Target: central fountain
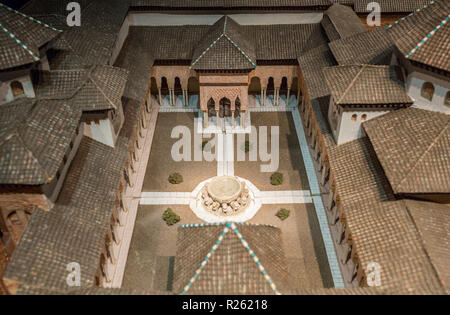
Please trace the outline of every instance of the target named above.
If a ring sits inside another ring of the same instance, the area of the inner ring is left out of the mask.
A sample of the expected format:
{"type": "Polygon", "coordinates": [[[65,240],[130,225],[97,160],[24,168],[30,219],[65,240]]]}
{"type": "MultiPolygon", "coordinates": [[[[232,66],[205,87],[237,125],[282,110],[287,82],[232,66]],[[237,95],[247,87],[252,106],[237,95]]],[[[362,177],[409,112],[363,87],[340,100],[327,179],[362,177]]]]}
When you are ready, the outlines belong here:
{"type": "Polygon", "coordinates": [[[209,211],[221,216],[228,216],[240,213],[248,207],[250,201],[249,198],[249,191],[245,188],[245,184],[235,177],[229,176],[214,177],[209,183],[207,183],[201,191],[201,198],[203,202],[203,206],[209,211]]]}
{"type": "Polygon", "coordinates": [[[257,211],[261,206],[259,202],[255,200],[255,196],[258,190],[249,182],[243,179],[233,176],[218,176],[203,182],[196,188],[192,194],[193,199],[190,205],[192,210],[202,219],[208,222],[223,222],[227,221],[244,222],[254,216],[257,211]]]}

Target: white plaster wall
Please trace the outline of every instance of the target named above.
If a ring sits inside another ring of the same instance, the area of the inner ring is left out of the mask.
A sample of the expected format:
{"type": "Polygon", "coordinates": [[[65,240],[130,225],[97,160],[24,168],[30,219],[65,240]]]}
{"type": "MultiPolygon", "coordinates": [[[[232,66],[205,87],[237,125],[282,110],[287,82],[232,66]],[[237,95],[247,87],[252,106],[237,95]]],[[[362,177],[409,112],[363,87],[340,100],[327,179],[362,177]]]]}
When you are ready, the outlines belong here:
{"type": "Polygon", "coordinates": [[[109,146],[114,147],[116,138],[114,132],[113,127],[109,119],[103,119],[99,121],[99,125],[92,121],[89,125],[85,123],[84,135],[102,143],[109,146]]]}
{"type": "Polygon", "coordinates": [[[25,96],[30,98],[34,98],[35,96],[34,88],[32,84],[31,79],[29,75],[25,75],[27,76],[23,76],[4,82],[2,82],[2,91],[0,91],[0,95],[3,96],[4,92],[3,89],[6,89],[6,97],[2,97],[2,102],[9,102],[14,100],[15,99],[11,88],[11,82],[16,81],[17,81],[21,82],[24,90],[24,95],[18,96],[19,97],[24,97],[25,94],[25,96]]]}
{"type": "Polygon", "coordinates": [[[361,137],[362,133],[362,115],[367,115],[366,121],[382,115],[387,113],[390,111],[349,111],[347,112],[343,112],[340,119],[338,127],[337,137],[336,141],[338,145],[351,141],[355,140],[361,137]],[[356,121],[352,121],[352,117],[355,113],[357,116],[356,121]]]}
{"type": "MultiPolygon", "coordinates": [[[[140,26],[169,26],[192,25],[212,25],[220,19],[224,15],[200,15],[166,14],[138,12],[134,12],[129,14],[130,21],[131,25],[140,26]]],[[[235,14],[227,15],[242,25],[260,25],[283,24],[306,24],[319,23],[323,17],[323,13],[284,13],[272,14],[235,14]]]]}
{"type": "Polygon", "coordinates": [[[445,113],[450,114],[450,107],[445,105],[445,98],[448,91],[450,91],[450,82],[416,71],[409,74],[407,81],[407,92],[410,97],[414,100],[414,107],[416,107],[428,110],[437,111],[445,113]],[[425,82],[429,82],[434,84],[435,89],[433,99],[430,101],[422,97],[421,94],[422,87],[425,82]]]}

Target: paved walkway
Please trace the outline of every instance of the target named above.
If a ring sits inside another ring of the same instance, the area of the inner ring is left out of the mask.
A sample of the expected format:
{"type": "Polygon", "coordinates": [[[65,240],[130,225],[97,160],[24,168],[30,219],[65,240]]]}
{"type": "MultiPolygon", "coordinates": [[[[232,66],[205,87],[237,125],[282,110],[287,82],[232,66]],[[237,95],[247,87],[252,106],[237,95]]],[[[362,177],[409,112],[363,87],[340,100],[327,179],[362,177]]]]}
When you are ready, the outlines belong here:
{"type": "MultiPolygon", "coordinates": [[[[304,204],[313,203],[323,239],[330,268],[335,287],[339,288],[343,288],[344,286],[326,217],[325,210],[320,195],[320,191],[317,177],[305,135],[301,118],[296,106],[292,106],[292,101],[287,108],[284,103],[279,106],[274,106],[269,103],[268,106],[259,106],[251,108],[250,111],[260,112],[281,111],[287,111],[292,113],[299,144],[304,162],[309,184],[310,190],[298,191],[257,191],[255,194],[255,200],[261,204],[304,204]]],[[[134,196],[139,198],[139,203],[143,205],[190,205],[195,197],[192,192],[143,192],[134,196]]],[[[234,176],[234,134],[218,134],[218,140],[217,148],[218,152],[217,169],[217,175],[221,176],[225,175],[234,176]]],[[[163,112],[192,111],[197,111],[192,107],[182,107],[178,106],[174,107],[162,106],[159,110],[163,112]]],[[[145,174],[145,170],[141,174],[145,174]]]]}

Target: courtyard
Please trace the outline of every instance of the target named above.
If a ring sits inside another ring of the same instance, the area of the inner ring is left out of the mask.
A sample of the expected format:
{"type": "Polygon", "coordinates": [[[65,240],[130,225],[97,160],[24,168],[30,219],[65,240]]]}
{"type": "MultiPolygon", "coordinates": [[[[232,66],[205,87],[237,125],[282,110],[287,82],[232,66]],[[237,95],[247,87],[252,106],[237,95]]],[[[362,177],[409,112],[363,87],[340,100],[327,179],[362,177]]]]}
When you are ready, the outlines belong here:
{"type": "MultiPolygon", "coordinates": [[[[283,249],[286,255],[291,289],[308,289],[333,287],[333,280],[312,196],[292,115],[290,111],[264,112],[251,112],[252,125],[258,130],[261,126],[267,126],[269,131],[267,139],[269,151],[271,146],[270,126],[279,126],[279,168],[275,171],[283,173],[283,183],[278,186],[271,185],[270,178],[272,172],[261,172],[260,166],[270,162],[250,161],[249,155],[254,147],[250,140],[250,152],[245,152],[245,161],[238,161],[238,150],[243,150],[236,141],[237,136],[233,134],[233,141],[223,142],[218,140],[215,147],[206,147],[205,150],[224,151],[224,161],[174,161],[171,156],[172,146],[179,138],[171,138],[172,130],[178,126],[186,126],[194,136],[194,120],[196,112],[188,111],[184,112],[159,112],[142,190],[141,198],[124,274],[122,287],[128,289],[171,291],[172,287],[174,262],[177,248],[177,230],[179,225],[185,224],[204,223],[191,209],[186,199],[188,193],[192,192],[200,182],[218,175],[234,175],[247,180],[256,186],[261,195],[262,205],[254,217],[248,223],[270,224],[279,227],[282,232],[283,249]],[[162,213],[169,207],[182,219],[176,224],[168,226],[162,218],[162,213]],[[181,173],[184,182],[175,185],[168,182],[168,176],[174,172],[181,173]],[[284,221],[276,217],[276,213],[282,208],[290,210],[290,216],[284,221]],[[222,170],[222,164],[233,165],[226,167],[222,170]],[[231,154],[235,159],[227,159],[231,154]]],[[[246,140],[253,139],[246,134],[246,140]]],[[[193,139],[190,144],[194,146],[193,139]]]]}

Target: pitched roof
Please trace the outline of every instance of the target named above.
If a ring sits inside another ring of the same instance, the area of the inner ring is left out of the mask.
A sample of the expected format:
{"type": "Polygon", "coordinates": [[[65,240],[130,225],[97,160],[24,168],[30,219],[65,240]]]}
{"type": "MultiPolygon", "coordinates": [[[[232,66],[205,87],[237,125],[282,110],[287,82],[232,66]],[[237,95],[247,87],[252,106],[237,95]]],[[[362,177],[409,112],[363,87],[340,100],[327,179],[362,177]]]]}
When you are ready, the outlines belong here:
{"type": "Polygon", "coordinates": [[[392,53],[395,45],[388,35],[386,28],[376,28],[341,39],[336,40],[329,43],[330,48],[334,56],[340,65],[365,64],[389,64],[391,61],[387,59],[392,53]]]}
{"type": "Polygon", "coordinates": [[[49,183],[55,177],[58,170],[68,149],[69,145],[75,134],[82,111],[73,108],[69,102],[57,100],[39,100],[24,98],[0,106],[0,116],[2,120],[0,127],[0,184],[7,184],[37,185],[49,183]]]}
{"type": "Polygon", "coordinates": [[[191,68],[198,70],[219,69],[223,70],[250,69],[256,68],[256,53],[254,45],[241,28],[241,26],[228,16],[224,16],[212,26],[210,30],[200,42],[194,52],[192,59],[191,68]]]}
{"type": "Polygon", "coordinates": [[[450,260],[450,206],[434,203],[409,200],[405,200],[404,202],[414,222],[422,241],[422,243],[433,264],[440,279],[447,292],[450,292],[450,264],[448,263],[450,260]]]}
{"type": "Polygon", "coordinates": [[[215,9],[222,9],[235,8],[233,9],[245,8],[284,7],[311,8],[328,6],[331,4],[330,0],[251,0],[217,0],[213,1],[207,0],[186,0],[182,1],[174,0],[131,0],[131,7],[149,7],[169,9],[170,8],[187,8],[194,9],[192,8],[215,9]]]}
{"type": "Polygon", "coordinates": [[[363,124],[364,129],[369,137],[386,175],[395,193],[450,193],[450,156],[449,152],[450,134],[450,116],[442,113],[413,108],[409,108],[399,111],[395,111],[368,121],[363,124]]]}
{"type": "MultiPolygon", "coordinates": [[[[379,3],[381,7],[381,12],[388,13],[408,13],[413,11],[422,7],[432,0],[378,0],[377,3],[379,3]]],[[[369,3],[375,2],[371,0],[353,0],[354,4],[354,8],[357,13],[367,13],[371,11],[367,9],[369,3]]]]}
{"type": "MultiPolygon", "coordinates": [[[[240,25],[240,29],[245,33],[255,48],[256,56],[256,60],[296,60],[299,54],[307,49],[316,47],[327,42],[327,38],[319,23],[313,24],[292,24],[270,25],[240,25]],[[282,45],[283,49],[279,49],[282,45]]],[[[214,26],[204,25],[187,25],[185,26],[131,26],[129,32],[128,38],[133,38],[133,41],[141,40],[140,45],[153,56],[154,60],[187,60],[193,62],[194,51],[198,50],[198,43],[203,40],[211,31],[214,26]],[[158,45],[150,44],[158,41],[158,45]]],[[[234,47],[232,53],[238,52],[234,47]]]]}
{"type": "MultiPolygon", "coordinates": [[[[400,294],[416,294],[445,293],[441,282],[435,271],[435,268],[422,243],[421,237],[403,202],[395,200],[389,184],[368,138],[364,137],[338,146],[334,146],[328,149],[330,165],[335,183],[335,187],[348,231],[347,236],[351,238],[352,246],[354,246],[361,265],[365,271],[369,263],[377,262],[381,267],[381,289],[400,294]]],[[[423,211],[429,211],[427,206],[423,211]]]]}
{"type": "Polygon", "coordinates": [[[362,23],[360,19],[350,7],[336,3],[335,3],[324,13],[325,19],[324,17],[323,25],[331,41],[340,38],[344,38],[367,30],[363,23],[362,23]]]}
{"type": "Polygon", "coordinates": [[[19,12],[1,3],[0,4],[0,70],[19,66],[38,61],[40,60],[40,56],[39,49],[58,35],[61,31],[34,18],[19,12]]]}
{"type": "Polygon", "coordinates": [[[37,15],[46,22],[55,21],[59,25],[64,26],[64,31],[52,44],[52,48],[68,50],[62,56],[57,65],[52,65],[52,69],[77,69],[85,66],[98,65],[106,65],[112,62],[113,53],[118,35],[128,11],[129,5],[128,1],[118,0],[102,0],[90,1],[86,0],[78,1],[82,9],[82,23],[80,27],[68,27],[66,22],[67,14],[65,1],[52,0],[46,1],[34,0],[23,7],[28,14],[37,15]],[[40,2],[45,2],[45,4],[40,4],[40,2]]]}
{"type": "Polygon", "coordinates": [[[67,70],[55,70],[45,73],[49,78],[49,82],[44,81],[37,86],[37,97],[47,99],[71,99],[73,106],[78,107],[84,111],[100,110],[115,109],[121,106],[121,99],[127,82],[128,74],[128,70],[110,66],[94,66],[89,69],[67,70]]]}
{"type": "Polygon", "coordinates": [[[433,0],[426,6],[414,12],[408,16],[394,23],[389,29],[389,33],[399,50],[407,59],[437,68],[445,71],[450,72],[450,57],[448,51],[450,44],[450,2],[443,0],[433,0]]]}
{"type": "Polygon", "coordinates": [[[87,137],[83,137],[76,155],[72,163],[55,206],[49,211],[35,210],[17,246],[5,272],[4,279],[46,291],[67,291],[67,263],[78,262],[81,267],[81,289],[91,288],[95,286],[95,276],[100,265],[101,253],[105,245],[105,237],[111,221],[111,215],[116,206],[116,200],[126,163],[129,156],[129,146],[134,144],[133,140],[136,135],[136,129],[141,108],[139,103],[132,101],[125,103],[124,109],[125,121],[117,140],[115,148],[110,147],[87,137]]]}
{"type": "Polygon", "coordinates": [[[329,90],[327,86],[324,81],[324,75],[321,68],[332,66],[337,64],[327,44],[323,44],[323,45],[305,52],[298,58],[298,61],[303,77],[305,80],[308,92],[310,99],[313,99],[325,96],[330,94],[329,90]]]}
{"type": "Polygon", "coordinates": [[[281,230],[272,226],[231,223],[224,224],[198,224],[182,226],[178,229],[177,250],[175,262],[174,292],[186,294],[278,294],[287,287],[287,266],[281,244],[281,230]]]}
{"type": "Polygon", "coordinates": [[[397,66],[361,65],[349,65],[347,66],[341,66],[331,67],[323,69],[326,82],[334,99],[336,104],[343,106],[362,106],[403,107],[406,105],[411,105],[413,102],[406,92],[401,71],[397,66]]]}

